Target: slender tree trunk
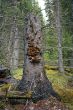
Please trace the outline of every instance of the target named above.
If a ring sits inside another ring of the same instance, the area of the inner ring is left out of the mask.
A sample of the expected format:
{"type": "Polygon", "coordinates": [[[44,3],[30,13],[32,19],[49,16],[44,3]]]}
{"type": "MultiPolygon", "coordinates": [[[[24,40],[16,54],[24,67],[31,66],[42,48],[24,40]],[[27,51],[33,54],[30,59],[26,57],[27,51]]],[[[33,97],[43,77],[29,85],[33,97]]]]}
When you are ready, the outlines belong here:
{"type": "Polygon", "coordinates": [[[16,25],[15,30],[14,41],[14,45],[12,57],[13,61],[12,64],[13,62],[13,69],[14,69],[18,68],[18,64],[19,54],[19,42],[18,33],[18,29],[16,25]]]}
{"type": "Polygon", "coordinates": [[[8,47],[8,57],[9,67],[12,68],[12,62],[11,64],[12,55],[13,45],[14,33],[13,34],[14,28],[14,22],[11,28],[11,30],[10,37],[8,47]]]}
{"type": "Polygon", "coordinates": [[[18,33],[18,29],[16,23],[16,18],[14,18],[13,25],[11,31],[11,33],[9,43],[9,44],[8,48],[9,54],[10,59],[9,57],[10,62],[10,66],[11,70],[16,69],[18,67],[18,63],[19,51],[19,42],[18,33]]]}
{"type": "Polygon", "coordinates": [[[25,52],[24,65],[24,69],[23,73],[22,80],[21,80],[19,85],[18,88],[20,91],[24,91],[24,93],[28,93],[31,92],[32,94],[32,98],[41,98],[39,97],[43,98],[48,96],[48,93],[49,95],[53,91],[51,85],[51,84],[47,78],[44,70],[43,60],[42,53],[42,39],[41,28],[39,19],[34,14],[30,13],[27,16],[26,20],[25,33],[26,31],[25,36],[25,50],[24,54],[25,52]]]}
{"type": "Polygon", "coordinates": [[[55,18],[56,24],[56,28],[58,39],[58,61],[59,71],[63,73],[64,72],[63,61],[62,48],[62,32],[61,19],[61,13],[60,0],[55,0],[55,18]]]}
{"type": "MultiPolygon", "coordinates": [[[[71,5],[72,7],[72,16],[71,21],[71,25],[72,37],[72,48],[73,46],[73,0],[71,5]]],[[[73,60],[71,60],[70,63],[71,67],[73,67],[73,60]]],[[[71,55],[71,59],[73,59],[73,51],[72,49],[71,55]]],[[[71,69],[72,70],[73,72],[73,69],[71,69]]]]}

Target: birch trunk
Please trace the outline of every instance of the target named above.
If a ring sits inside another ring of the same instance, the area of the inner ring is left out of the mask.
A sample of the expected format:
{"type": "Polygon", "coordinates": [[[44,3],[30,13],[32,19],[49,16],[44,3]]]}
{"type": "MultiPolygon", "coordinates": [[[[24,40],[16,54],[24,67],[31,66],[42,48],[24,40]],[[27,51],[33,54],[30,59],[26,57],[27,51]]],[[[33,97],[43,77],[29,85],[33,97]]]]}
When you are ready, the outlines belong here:
{"type": "Polygon", "coordinates": [[[58,61],[59,71],[63,73],[64,72],[63,61],[62,48],[62,32],[61,19],[61,13],[60,0],[55,0],[55,18],[56,24],[56,28],[58,39],[58,61]]]}
{"type": "Polygon", "coordinates": [[[30,13],[29,15],[28,13],[26,20],[25,39],[25,48],[24,69],[22,79],[20,82],[19,86],[18,87],[19,90],[25,92],[23,93],[27,93],[31,92],[32,94],[32,98],[42,98],[47,97],[50,93],[54,93],[53,92],[51,85],[51,84],[47,78],[44,70],[43,60],[42,53],[42,40],[41,27],[39,19],[34,14],[30,13]]]}

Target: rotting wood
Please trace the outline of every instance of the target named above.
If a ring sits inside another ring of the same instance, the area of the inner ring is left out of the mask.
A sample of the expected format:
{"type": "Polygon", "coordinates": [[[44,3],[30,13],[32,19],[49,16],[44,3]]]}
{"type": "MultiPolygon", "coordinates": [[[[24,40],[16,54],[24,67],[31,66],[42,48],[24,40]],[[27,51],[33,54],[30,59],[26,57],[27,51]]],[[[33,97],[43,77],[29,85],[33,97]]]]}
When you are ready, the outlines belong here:
{"type": "Polygon", "coordinates": [[[20,82],[20,84],[18,86],[18,90],[23,91],[25,93],[31,92],[32,94],[31,99],[35,100],[39,99],[38,100],[42,99],[47,98],[50,94],[54,96],[58,96],[57,95],[54,91],[50,82],[47,77],[45,73],[43,60],[42,51],[43,50],[42,47],[42,37],[41,28],[41,24],[38,17],[36,16],[32,13],[28,13],[27,17],[26,18],[25,33],[25,41],[24,39],[25,45],[25,50],[24,54],[25,52],[24,59],[24,69],[22,79],[20,82]]]}

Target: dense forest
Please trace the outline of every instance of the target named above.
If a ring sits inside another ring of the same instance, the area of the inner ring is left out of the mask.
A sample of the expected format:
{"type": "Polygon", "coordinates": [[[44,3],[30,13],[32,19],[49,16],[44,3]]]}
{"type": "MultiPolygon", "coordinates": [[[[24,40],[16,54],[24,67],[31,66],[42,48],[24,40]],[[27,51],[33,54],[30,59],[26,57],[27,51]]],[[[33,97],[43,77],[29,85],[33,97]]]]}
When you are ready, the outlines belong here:
{"type": "Polygon", "coordinates": [[[0,0],[0,110],[73,110],[73,1],[71,0],[0,0]]]}

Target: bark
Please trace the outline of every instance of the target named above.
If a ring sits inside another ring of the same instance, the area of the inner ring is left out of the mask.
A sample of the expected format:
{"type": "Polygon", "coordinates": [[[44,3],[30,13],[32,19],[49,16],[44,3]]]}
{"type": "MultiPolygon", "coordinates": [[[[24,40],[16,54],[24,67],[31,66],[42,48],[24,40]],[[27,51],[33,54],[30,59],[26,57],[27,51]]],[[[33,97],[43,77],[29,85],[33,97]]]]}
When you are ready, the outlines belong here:
{"type": "Polygon", "coordinates": [[[25,33],[26,31],[25,36],[25,50],[24,54],[25,52],[24,65],[24,69],[22,79],[20,82],[19,86],[18,87],[19,90],[25,92],[23,93],[27,93],[31,92],[32,94],[32,98],[42,98],[47,97],[50,93],[53,94],[53,93],[55,94],[55,92],[53,92],[53,91],[51,84],[47,78],[44,70],[43,60],[42,53],[42,40],[41,27],[39,19],[34,14],[30,13],[29,13],[26,18],[26,24],[25,33]]]}
{"type": "Polygon", "coordinates": [[[18,67],[18,63],[19,51],[19,43],[18,32],[18,28],[16,24],[16,18],[14,18],[13,25],[11,31],[9,43],[8,49],[9,53],[9,58],[10,66],[11,70],[16,69],[18,67]]]}
{"type": "MultiPolygon", "coordinates": [[[[72,37],[72,48],[73,46],[73,0],[71,5],[72,7],[72,14],[71,25],[72,37]]],[[[73,60],[71,60],[70,62],[70,66],[73,67],[73,60]]],[[[73,49],[71,53],[71,58],[73,59],[73,49]]],[[[72,70],[73,72],[73,69],[72,70]]]]}
{"type": "Polygon", "coordinates": [[[61,13],[60,0],[55,0],[55,16],[56,26],[56,30],[58,38],[58,61],[59,71],[63,73],[64,72],[63,61],[62,47],[62,31],[61,18],[61,13]]]}

